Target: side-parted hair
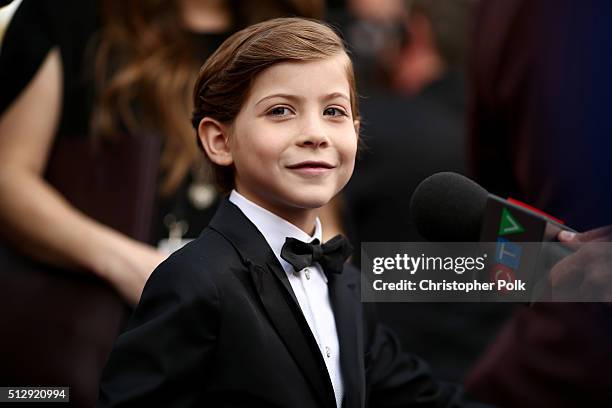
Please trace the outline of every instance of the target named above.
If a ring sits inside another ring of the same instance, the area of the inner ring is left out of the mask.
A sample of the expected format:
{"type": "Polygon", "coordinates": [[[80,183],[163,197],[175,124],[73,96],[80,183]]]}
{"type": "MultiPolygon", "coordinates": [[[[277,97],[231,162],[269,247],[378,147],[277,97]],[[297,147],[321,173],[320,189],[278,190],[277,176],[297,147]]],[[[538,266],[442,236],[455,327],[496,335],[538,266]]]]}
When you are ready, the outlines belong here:
{"type": "MultiPolygon", "coordinates": [[[[232,35],[213,53],[202,67],[195,85],[193,96],[194,108],[191,122],[197,134],[200,122],[205,116],[231,126],[245,102],[254,80],[259,73],[275,64],[291,61],[300,62],[313,61],[335,56],[343,53],[348,55],[344,43],[332,28],[319,21],[301,18],[277,18],[250,26],[232,35]]],[[[233,166],[219,166],[212,163],[213,172],[217,185],[222,192],[227,192],[234,187],[234,173],[233,166]]],[[[351,108],[354,120],[359,120],[358,104],[352,62],[347,58],[347,77],[350,89],[351,108]]],[[[196,143],[202,148],[199,136],[196,143]]]]}

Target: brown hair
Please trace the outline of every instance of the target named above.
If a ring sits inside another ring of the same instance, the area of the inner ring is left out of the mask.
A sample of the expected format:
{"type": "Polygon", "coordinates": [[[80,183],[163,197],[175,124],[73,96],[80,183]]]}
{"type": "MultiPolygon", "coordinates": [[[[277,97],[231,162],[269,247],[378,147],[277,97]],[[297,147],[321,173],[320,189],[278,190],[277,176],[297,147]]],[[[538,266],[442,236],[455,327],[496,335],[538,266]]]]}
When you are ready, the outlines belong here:
{"type": "MultiPolygon", "coordinates": [[[[112,138],[125,127],[130,132],[146,131],[161,132],[164,146],[160,166],[164,176],[160,191],[164,196],[174,191],[199,157],[188,118],[192,109],[191,100],[191,91],[201,64],[193,34],[185,29],[177,1],[161,0],[105,0],[100,3],[103,26],[97,47],[95,64],[97,92],[95,113],[92,122],[93,134],[104,139],[112,138]]],[[[269,0],[254,2],[246,0],[228,0],[227,5],[232,14],[232,27],[227,28],[232,31],[269,18],[285,15],[299,15],[319,18],[324,12],[324,2],[320,0],[269,0]]]]}
{"type": "MultiPolygon", "coordinates": [[[[330,57],[347,52],[343,42],[333,29],[318,21],[300,18],[278,18],[254,25],[236,33],[226,40],[204,64],[196,82],[193,95],[194,109],[192,117],[192,124],[197,133],[200,121],[206,116],[226,124],[232,124],[247,97],[253,80],[259,73],[275,64],[290,61],[311,61],[330,57]]],[[[221,191],[226,192],[234,188],[234,174],[232,166],[220,166],[212,164],[213,172],[217,185],[221,191]]],[[[350,89],[351,108],[354,120],[359,120],[358,105],[352,64],[349,59],[347,66],[347,73],[350,89]]],[[[198,146],[203,147],[198,137],[198,146]]]]}

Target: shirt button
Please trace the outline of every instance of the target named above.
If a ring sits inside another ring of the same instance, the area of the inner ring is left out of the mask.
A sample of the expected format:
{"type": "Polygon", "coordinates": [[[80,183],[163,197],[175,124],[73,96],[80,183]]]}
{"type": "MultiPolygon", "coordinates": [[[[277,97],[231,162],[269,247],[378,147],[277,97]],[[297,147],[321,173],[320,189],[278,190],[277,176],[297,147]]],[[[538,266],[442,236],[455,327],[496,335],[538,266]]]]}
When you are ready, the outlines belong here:
{"type": "Polygon", "coordinates": [[[331,351],[330,348],[326,346],[325,349],[327,358],[328,356],[328,359],[331,355],[331,351]]]}
{"type": "Polygon", "coordinates": [[[309,268],[305,268],[304,270],[304,274],[305,274],[307,280],[310,280],[310,270],[309,268]]]}

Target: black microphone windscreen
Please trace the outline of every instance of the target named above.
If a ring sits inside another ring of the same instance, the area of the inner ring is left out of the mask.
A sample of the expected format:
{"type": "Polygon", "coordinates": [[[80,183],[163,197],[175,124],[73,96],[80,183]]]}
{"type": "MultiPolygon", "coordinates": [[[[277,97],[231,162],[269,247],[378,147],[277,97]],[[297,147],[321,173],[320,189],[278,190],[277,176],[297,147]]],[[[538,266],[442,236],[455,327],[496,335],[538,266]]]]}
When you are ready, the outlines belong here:
{"type": "Polygon", "coordinates": [[[415,190],[411,200],[410,209],[413,221],[421,235],[430,241],[445,242],[475,242],[479,240],[481,226],[487,202],[488,192],[478,184],[468,178],[454,172],[441,172],[428,177],[419,184],[415,190]]]}

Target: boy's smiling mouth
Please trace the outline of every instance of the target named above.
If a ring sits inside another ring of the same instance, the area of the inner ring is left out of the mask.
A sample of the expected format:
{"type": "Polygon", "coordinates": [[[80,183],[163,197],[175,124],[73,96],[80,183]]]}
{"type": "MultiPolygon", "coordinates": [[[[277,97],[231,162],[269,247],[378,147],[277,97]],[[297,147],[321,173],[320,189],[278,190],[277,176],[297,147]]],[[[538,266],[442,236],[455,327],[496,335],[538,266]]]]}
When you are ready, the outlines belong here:
{"type": "Polygon", "coordinates": [[[331,169],[337,166],[335,166],[327,162],[323,161],[304,161],[295,164],[289,165],[286,167],[290,169],[309,168],[316,168],[331,169]]]}
{"type": "Polygon", "coordinates": [[[302,175],[310,176],[314,176],[321,175],[325,174],[336,167],[336,166],[324,161],[305,161],[297,163],[286,166],[287,168],[296,172],[302,175]]]}

